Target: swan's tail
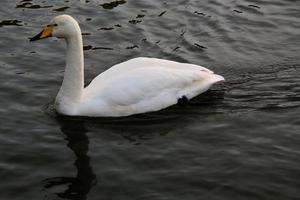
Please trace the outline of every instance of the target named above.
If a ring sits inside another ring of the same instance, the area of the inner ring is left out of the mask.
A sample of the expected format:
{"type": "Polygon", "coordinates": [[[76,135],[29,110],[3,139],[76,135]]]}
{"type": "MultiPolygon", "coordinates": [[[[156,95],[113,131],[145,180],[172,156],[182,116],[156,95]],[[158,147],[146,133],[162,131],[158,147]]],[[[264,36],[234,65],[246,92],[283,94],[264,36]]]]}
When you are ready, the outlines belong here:
{"type": "Polygon", "coordinates": [[[215,74],[212,74],[212,78],[211,76],[210,80],[212,83],[216,83],[221,81],[225,81],[225,78],[223,76],[215,74]]]}

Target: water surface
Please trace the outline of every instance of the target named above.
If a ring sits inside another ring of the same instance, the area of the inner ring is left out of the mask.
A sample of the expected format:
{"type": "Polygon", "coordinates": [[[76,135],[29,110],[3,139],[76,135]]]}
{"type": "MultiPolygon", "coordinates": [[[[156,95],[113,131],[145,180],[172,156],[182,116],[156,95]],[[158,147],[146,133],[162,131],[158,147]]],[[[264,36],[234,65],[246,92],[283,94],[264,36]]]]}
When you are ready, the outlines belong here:
{"type": "Polygon", "coordinates": [[[103,199],[184,200],[207,199],[298,199],[300,195],[300,158],[300,119],[300,53],[300,0],[246,0],[242,1],[222,0],[205,1],[187,0],[162,1],[132,0],[89,0],[85,1],[3,0],[0,4],[0,123],[0,199],[32,199],[103,199]],[[65,50],[64,42],[53,38],[29,44],[28,38],[36,34],[53,17],[62,13],[70,14],[78,20],[83,31],[85,55],[85,76],[87,84],[98,74],[115,64],[139,56],[156,57],[205,66],[226,78],[226,82],[217,86],[183,106],[177,105],[159,112],[123,118],[111,119],[64,118],[54,115],[52,104],[63,78],[65,50]]]}

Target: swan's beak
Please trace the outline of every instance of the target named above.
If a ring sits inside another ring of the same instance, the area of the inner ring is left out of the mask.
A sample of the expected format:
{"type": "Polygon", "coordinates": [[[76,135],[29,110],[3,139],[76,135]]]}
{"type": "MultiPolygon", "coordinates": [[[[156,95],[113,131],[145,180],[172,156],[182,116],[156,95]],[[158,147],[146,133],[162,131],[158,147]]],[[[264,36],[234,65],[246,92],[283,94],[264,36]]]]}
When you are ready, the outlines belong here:
{"type": "Polygon", "coordinates": [[[30,37],[30,41],[35,41],[41,39],[47,38],[52,36],[53,27],[49,25],[44,28],[43,29],[40,33],[35,36],[31,38],[30,37]]]}

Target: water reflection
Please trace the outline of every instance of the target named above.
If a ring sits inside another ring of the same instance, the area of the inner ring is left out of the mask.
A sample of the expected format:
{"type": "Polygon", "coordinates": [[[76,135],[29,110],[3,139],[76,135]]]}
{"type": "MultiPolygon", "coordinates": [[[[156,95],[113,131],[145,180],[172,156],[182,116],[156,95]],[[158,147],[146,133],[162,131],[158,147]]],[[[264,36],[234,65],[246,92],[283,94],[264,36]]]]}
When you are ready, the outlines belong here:
{"type": "Polygon", "coordinates": [[[76,160],[74,164],[77,170],[77,174],[76,177],[55,177],[46,179],[45,189],[49,189],[56,186],[67,185],[69,186],[65,191],[56,193],[60,198],[69,199],[78,199],[83,200],[87,199],[87,195],[90,190],[97,182],[97,180],[92,168],[90,165],[90,158],[87,153],[89,149],[89,139],[86,134],[86,130],[84,125],[84,121],[77,120],[76,122],[60,118],[58,120],[61,127],[61,131],[66,135],[66,139],[68,142],[68,147],[73,151],[76,156],[76,160]]]}
{"type": "MultiPolygon", "coordinates": [[[[163,137],[190,124],[194,122],[194,105],[198,107],[202,105],[206,107],[210,104],[209,112],[215,112],[214,106],[223,98],[223,92],[210,91],[209,94],[205,94],[200,98],[196,98],[192,101],[188,102],[180,102],[176,105],[158,112],[148,113],[126,117],[114,118],[99,118],[73,117],[61,116],[54,114],[53,104],[46,105],[46,112],[51,113],[59,123],[61,131],[66,135],[67,145],[74,153],[76,157],[74,165],[77,169],[77,173],[76,177],[56,177],[45,179],[45,189],[49,191],[54,189],[54,194],[63,199],[78,199],[82,200],[87,199],[87,196],[92,187],[96,185],[97,182],[96,177],[90,164],[90,157],[88,156],[89,146],[89,137],[87,136],[87,132],[92,134],[93,132],[97,133],[97,138],[102,137],[111,141],[117,141],[119,145],[140,145],[146,143],[150,140],[155,140],[159,143],[159,138],[163,137]],[[59,186],[67,187],[63,192],[57,192],[61,187],[59,186]]],[[[203,110],[202,111],[205,115],[208,113],[203,110]]]]}

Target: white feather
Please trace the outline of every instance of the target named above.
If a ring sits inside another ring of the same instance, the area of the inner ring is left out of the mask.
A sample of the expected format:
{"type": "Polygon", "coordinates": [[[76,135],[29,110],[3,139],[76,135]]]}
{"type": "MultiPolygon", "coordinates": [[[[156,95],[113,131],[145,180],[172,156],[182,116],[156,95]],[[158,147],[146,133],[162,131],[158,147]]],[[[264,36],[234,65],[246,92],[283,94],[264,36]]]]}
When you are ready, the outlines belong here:
{"type": "Polygon", "coordinates": [[[200,66],[153,58],[136,58],[116,65],[101,74],[92,81],[88,87],[84,89],[83,102],[80,112],[85,112],[84,115],[96,115],[100,111],[102,116],[122,116],[159,110],[177,103],[178,99],[185,96],[190,99],[207,90],[212,84],[225,79],[209,70],[200,66]],[[95,110],[95,103],[100,102],[99,106],[105,106],[106,109],[95,110]]]}

